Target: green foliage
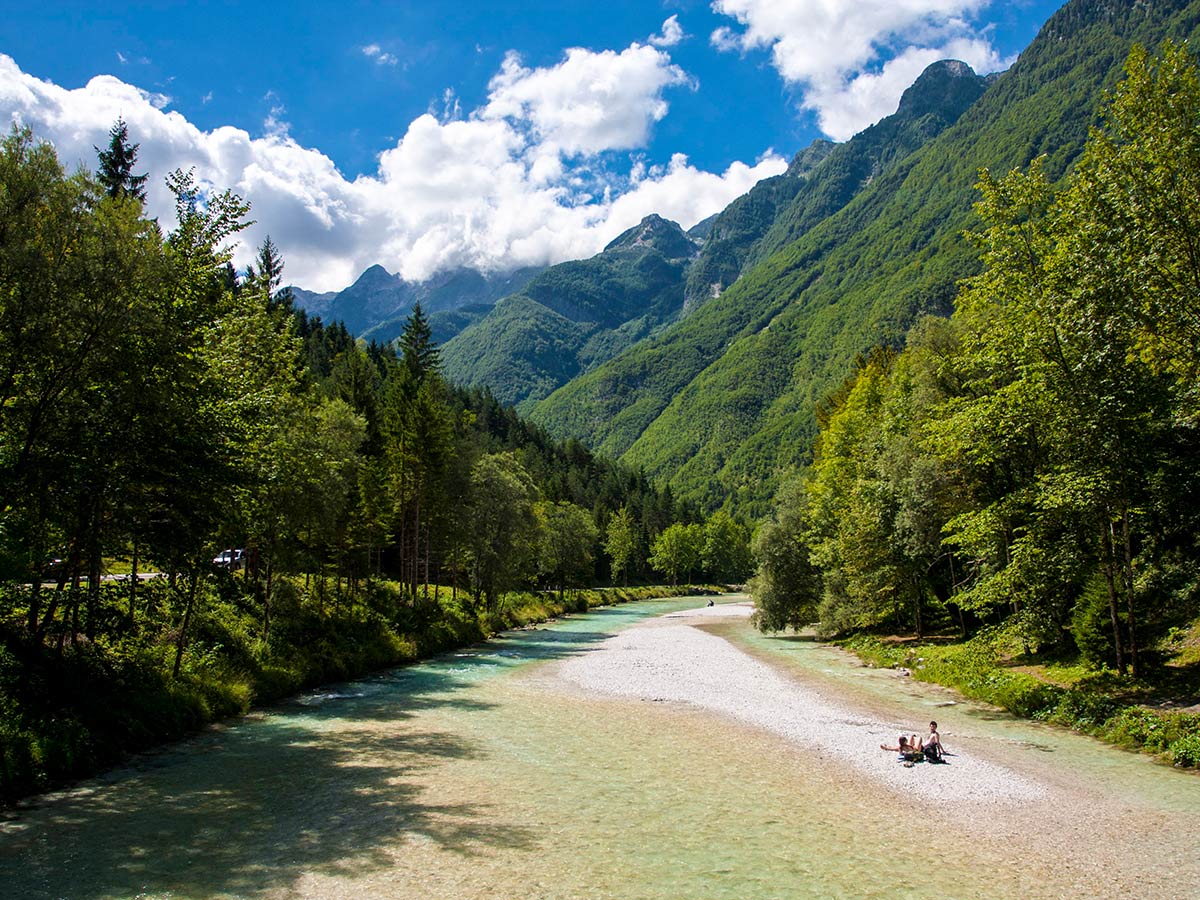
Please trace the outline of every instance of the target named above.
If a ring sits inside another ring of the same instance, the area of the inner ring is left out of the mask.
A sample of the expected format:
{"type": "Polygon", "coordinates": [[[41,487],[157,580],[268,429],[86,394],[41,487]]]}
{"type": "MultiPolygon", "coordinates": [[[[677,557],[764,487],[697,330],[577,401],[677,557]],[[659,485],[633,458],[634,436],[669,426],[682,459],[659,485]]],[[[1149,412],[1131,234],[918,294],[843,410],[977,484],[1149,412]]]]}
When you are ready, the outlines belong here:
{"type": "Polygon", "coordinates": [[[701,553],[701,562],[706,576],[712,580],[725,583],[742,583],[754,572],[754,560],[751,548],[751,533],[749,528],[736,520],[728,513],[722,510],[715,513],[704,523],[701,553]]]}
{"type": "Polygon", "coordinates": [[[623,506],[609,519],[604,548],[611,559],[613,574],[622,576],[627,586],[629,569],[638,550],[637,535],[633,518],[627,506],[623,506]]]}
{"type": "MultiPolygon", "coordinates": [[[[926,313],[947,314],[961,279],[980,267],[962,232],[975,224],[972,207],[980,167],[1003,173],[1046,153],[1045,170],[1051,181],[1062,176],[1082,149],[1104,88],[1112,86],[1134,41],[1157,43],[1166,35],[1189,36],[1196,23],[1196,4],[1110,5],[1101,11],[1077,0],[1055,15],[1014,66],[998,78],[953,124],[914,151],[889,160],[836,212],[806,222],[723,292],[668,329],[576,379],[533,407],[532,417],[556,434],[574,434],[598,448],[666,479],[681,497],[717,509],[731,496],[735,512],[760,517],[784,474],[805,463],[817,428],[814,410],[819,401],[844,380],[856,357],[880,345],[899,347],[911,325],[926,313]]],[[[831,155],[812,177],[834,161],[831,155]]]]}
{"type": "Polygon", "coordinates": [[[1179,738],[1170,745],[1169,751],[1175,764],[1182,767],[1200,768],[1200,731],[1179,738]]]}
{"type": "Polygon", "coordinates": [[[749,587],[755,602],[754,623],[761,631],[773,633],[787,629],[797,630],[815,621],[822,590],[820,571],[812,561],[810,548],[805,542],[807,496],[799,488],[799,482],[789,482],[781,491],[778,504],[772,516],[760,528],[755,538],[753,549],[760,566],[749,587]]]}
{"type": "Polygon", "coordinates": [[[566,501],[535,503],[534,509],[539,531],[536,551],[537,565],[543,577],[558,588],[560,601],[567,586],[585,581],[590,577],[594,551],[599,539],[599,532],[590,514],[586,509],[566,501]]]}
{"type": "Polygon", "coordinates": [[[135,175],[133,172],[136,162],[139,145],[128,143],[128,128],[123,119],[119,118],[110,131],[110,143],[106,149],[94,148],[97,153],[99,165],[97,179],[111,198],[130,198],[141,202],[145,201],[145,185],[148,179],[148,174],[135,175]]]}
{"type": "MultiPolygon", "coordinates": [[[[1191,414],[1193,383],[1179,376],[1187,367],[1181,334],[1173,351],[1161,340],[1170,328],[1159,322],[1154,352],[1147,351],[1147,327],[1131,298],[1146,305],[1186,306],[1178,279],[1129,283],[1128,273],[1150,265],[1173,270],[1169,242],[1141,238],[1128,220],[1154,201],[1129,193],[1123,169],[1114,162],[1114,135],[1120,135],[1124,166],[1138,168],[1138,156],[1175,159],[1181,168],[1200,167],[1191,139],[1162,125],[1176,114],[1193,117],[1190,84],[1197,68],[1168,43],[1160,64],[1136,50],[1129,59],[1129,83],[1118,86],[1106,111],[1105,131],[1095,130],[1077,168],[1057,190],[1048,179],[1043,158],[1000,179],[983,170],[977,211],[984,227],[974,235],[983,270],[964,282],[950,322],[926,320],[911,331],[903,353],[881,350],[859,360],[856,373],[817,411],[821,428],[811,466],[778,501],[787,536],[768,532],[760,585],[771,623],[789,601],[771,593],[786,577],[770,568],[785,560],[798,583],[788,591],[792,608],[807,609],[814,594],[806,566],[817,568],[820,628],[825,633],[884,628],[917,632],[956,624],[965,637],[972,627],[993,626],[1024,655],[1079,653],[1084,663],[1138,676],[1155,657],[1145,652],[1154,637],[1195,619],[1195,584],[1179,567],[1195,566],[1200,530],[1194,511],[1200,450],[1191,414]]],[[[957,656],[945,678],[1024,714],[1054,708],[1056,691],[983,662],[972,670],[957,656]]],[[[1196,197],[1172,199],[1186,221],[1196,197]]]]}
{"type": "Polygon", "coordinates": [[[448,342],[444,355],[447,377],[460,384],[486,386],[503,402],[530,405],[582,372],[605,361],[675,318],[683,303],[683,273],[696,248],[678,226],[653,215],[612,242],[605,251],[590,259],[566,262],[547,269],[527,283],[521,292],[496,304],[493,309],[448,342]]]}
{"type": "Polygon", "coordinates": [[[399,344],[403,363],[411,378],[417,382],[423,381],[428,374],[440,372],[441,366],[439,349],[432,339],[432,329],[419,301],[414,306],[399,340],[399,344]]]}
{"type": "Polygon", "coordinates": [[[526,577],[535,562],[536,518],[534,512],[535,487],[528,473],[512,454],[494,454],[481,457],[471,471],[472,505],[468,550],[477,600],[481,594],[486,599],[488,608],[494,609],[498,593],[516,586],[526,577]]]}
{"type": "Polygon", "coordinates": [[[1076,604],[1071,621],[1071,633],[1082,661],[1095,668],[1102,668],[1115,662],[1113,655],[1113,642],[1109,617],[1109,598],[1102,578],[1097,574],[1089,581],[1076,604]]]}
{"type": "MultiPolygon", "coordinates": [[[[345,329],[296,312],[280,285],[284,262],[268,238],[244,278],[231,267],[232,242],[246,224],[247,206],[230,192],[209,192],[188,172],[169,175],[179,220],[165,236],[137,202],[111,196],[85,173],[66,177],[52,149],[17,127],[0,147],[0,595],[0,800],[113,763],[122,755],[320,681],[344,678],[483,637],[511,622],[502,597],[534,586],[536,574],[559,590],[558,602],[543,597],[519,615],[524,620],[593,601],[573,587],[607,581],[606,559],[597,554],[600,528],[620,508],[639,543],[693,514],[643,474],[593,454],[576,441],[555,442],[486,393],[450,388],[439,374],[438,351],[421,310],[414,310],[402,349],[356,343],[345,329]]],[[[625,559],[625,574],[642,575],[641,560],[625,559]]]]}
{"type": "Polygon", "coordinates": [[[681,575],[689,581],[701,562],[704,544],[704,534],[701,526],[676,523],[665,530],[652,542],[649,562],[656,570],[668,576],[673,586],[677,584],[681,575]]]}

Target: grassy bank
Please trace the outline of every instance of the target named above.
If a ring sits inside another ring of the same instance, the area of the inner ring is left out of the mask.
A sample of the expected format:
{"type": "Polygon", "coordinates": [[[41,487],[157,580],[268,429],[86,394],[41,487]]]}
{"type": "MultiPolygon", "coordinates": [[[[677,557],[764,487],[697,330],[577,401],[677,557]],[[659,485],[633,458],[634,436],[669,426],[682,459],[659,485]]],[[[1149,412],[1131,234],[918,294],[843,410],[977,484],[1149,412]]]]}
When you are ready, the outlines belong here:
{"type": "Polygon", "coordinates": [[[106,587],[92,616],[101,624],[89,639],[85,633],[29,635],[24,627],[19,596],[5,596],[7,614],[0,623],[0,804],[87,776],[118,763],[127,756],[318,684],[350,678],[484,640],[498,632],[601,606],[660,597],[718,592],[718,588],[655,586],[574,590],[565,594],[513,593],[503,595],[492,610],[476,610],[463,593],[454,598],[448,589],[407,600],[397,585],[383,581],[368,586],[356,602],[346,604],[319,584],[283,583],[275,593],[269,641],[262,641],[260,610],[240,591],[239,579],[226,575],[205,589],[175,676],[178,597],[163,581],[141,589],[138,627],[121,627],[128,592],[120,586],[106,587]]]}
{"type": "Polygon", "coordinates": [[[970,698],[998,706],[1017,715],[1067,727],[1129,749],[1145,752],[1181,768],[1200,768],[1200,712],[1194,711],[1200,686],[1200,668],[1189,647],[1156,667],[1154,676],[1135,680],[1106,669],[1097,670],[1074,664],[1025,657],[1012,651],[1000,633],[986,632],[966,641],[903,641],[862,634],[837,642],[874,667],[906,668],[913,678],[950,687],[970,698]]]}

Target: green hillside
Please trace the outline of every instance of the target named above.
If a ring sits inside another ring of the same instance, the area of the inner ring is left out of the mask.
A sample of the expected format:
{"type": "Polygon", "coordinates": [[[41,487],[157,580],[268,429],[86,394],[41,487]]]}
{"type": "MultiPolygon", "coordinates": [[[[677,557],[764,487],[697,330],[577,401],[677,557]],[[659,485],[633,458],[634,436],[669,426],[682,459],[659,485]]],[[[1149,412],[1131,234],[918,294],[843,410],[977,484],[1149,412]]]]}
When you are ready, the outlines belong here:
{"type": "Polygon", "coordinates": [[[931,65],[903,95],[896,113],[869,127],[849,141],[834,148],[820,167],[819,175],[773,222],[761,240],[757,242],[747,260],[748,266],[760,262],[796,240],[821,221],[844,207],[860,191],[896,164],[953,125],[985,92],[989,80],[978,75],[967,65],[957,61],[945,60],[931,65]]]}
{"type": "Polygon", "coordinates": [[[813,172],[829,156],[835,145],[827,140],[818,140],[796,155],[783,175],[762,180],[718,214],[706,220],[688,233],[694,235],[702,225],[705,241],[698,257],[688,269],[684,311],[689,312],[733,283],[742,272],[753,249],[769,230],[780,213],[790,205],[804,188],[813,172]]]}
{"type": "MultiPolygon", "coordinates": [[[[1002,172],[1047,153],[1047,172],[1061,176],[1080,151],[1104,89],[1114,83],[1132,43],[1155,45],[1168,36],[1190,37],[1200,22],[1200,3],[1118,4],[1077,0],[1059,11],[1010,70],[997,78],[951,128],[875,177],[845,206],[754,267],[718,297],[652,341],[639,345],[562,389],[534,408],[533,417],[554,433],[578,435],[600,449],[666,478],[681,496],[716,507],[728,497],[743,510],[760,512],[783,472],[805,460],[815,428],[814,404],[847,375],[855,356],[881,343],[898,345],[914,319],[924,312],[948,312],[959,279],[975,270],[975,256],[961,235],[973,222],[974,185],[981,166],[1002,172]]],[[[770,234],[790,228],[785,213],[770,234]]]]}
{"type": "Polygon", "coordinates": [[[651,215],[615,239],[596,257],[554,265],[531,280],[520,293],[504,300],[446,343],[443,358],[448,378],[464,385],[487,386],[500,401],[517,404],[539,400],[572,378],[645,338],[676,317],[682,306],[685,271],[699,247],[677,224],[651,215]]]}

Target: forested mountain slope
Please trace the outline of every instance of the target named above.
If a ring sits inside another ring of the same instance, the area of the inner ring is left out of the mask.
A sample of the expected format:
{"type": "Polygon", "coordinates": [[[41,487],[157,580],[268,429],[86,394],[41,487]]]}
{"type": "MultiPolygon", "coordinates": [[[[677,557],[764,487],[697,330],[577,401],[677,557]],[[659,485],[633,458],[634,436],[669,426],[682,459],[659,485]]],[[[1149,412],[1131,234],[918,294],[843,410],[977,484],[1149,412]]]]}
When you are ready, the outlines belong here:
{"type": "Polygon", "coordinates": [[[759,246],[785,224],[786,228],[807,228],[844,207],[857,193],[960,116],[972,98],[982,94],[986,82],[961,63],[943,62],[931,66],[904,95],[897,112],[838,146],[820,140],[795,156],[785,175],[763,180],[714,218],[701,252],[689,269],[685,297],[687,324],[666,331],[660,340],[644,342],[591,376],[585,376],[539,405],[532,414],[554,430],[606,445],[612,453],[623,453],[668,403],[722,351],[728,341],[761,311],[754,307],[735,304],[696,316],[696,309],[734,282],[760,252],[759,246]]]}
{"type": "MultiPolygon", "coordinates": [[[[472,269],[461,268],[443,272],[424,282],[408,282],[378,265],[373,265],[363,272],[354,283],[340,292],[316,293],[295,287],[290,288],[296,303],[309,314],[322,317],[326,321],[342,321],[351,332],[366,339],[385,343],[399,336],[415,303],[420,302],[427,314],[451,313],[466,307],[490,306],[500,298],[519,291],[542,267],[527,267],[506,273],[484,274],[472,269]]],[[[448,316],[446,324],[474,319],[448,316]]]]}
{"type": "Polygon", "coordinates": [[[842,208],[861,190],[898,162],[923,146],[955,123],[986,90],[988,79],[978,75],[965,63],[954,60],[945,60],[931,64],[903,94],[896,113],[867,128],[852,140],[834,148],[820,169],[820,177],[775,219],[762,239],[756,243],[747,261],[750,265],[760,262],[797,239],[822,220],[842,208]]]}
{"type": "Polygon", "coordinates": [[[684,311],[689,312],[710,298],[718,295],[740,275],[751,252],[767,232],[782,210],[786,209],[806,185],[810,176],[837,146],[827,140],[818,140],[795,156],[784,174],[762,180],[719,213],[702,223],[705,227],[704,242],[699,255],[688,270],[684,311]]]}
{"type": "Polygon", "coordinates": [[[1119,3],[1075,0],[1058,12],[1010,70],[996,79],[950,129],[878,175],[845,206],[754,267],[728,289],[653,341],[645,342],[561,389],[532,410],[534,419],[558,434],[571,434],[666,479],[680,495],[715,507],[729,497],[744,511],[760,512],[784,471],[804,461],[815,429],[814,404],[848,374],[855,356],[879,344],[900,345],[909,326],[923,312],[947,313],[959,279],[976,270],[975,255],[961,232],[974,224],[975,184],[980,167],[1002,172],[1046,153],[1046,169],[1054,178],[1064,173],[1080,151],[1104,90],[1114,84],[1132,43],[1154,46],[1167,37],[1191,38],[1200,22],[1200,2],[1119,3]]]}
{"type": "Polygon", "coordinates": [[[589,259],[565,262],[544,270],[515,295],[507,298],[445,345],[443,358],[448,378],[462,384],[488,387],[502,402],[518,404],[528,399],[538,400],[598,362],[605,361],[672,320],[682,308],[684,273],[700,246],[676,224],[653,214],[612,241],[603,252],[589,259]]]}

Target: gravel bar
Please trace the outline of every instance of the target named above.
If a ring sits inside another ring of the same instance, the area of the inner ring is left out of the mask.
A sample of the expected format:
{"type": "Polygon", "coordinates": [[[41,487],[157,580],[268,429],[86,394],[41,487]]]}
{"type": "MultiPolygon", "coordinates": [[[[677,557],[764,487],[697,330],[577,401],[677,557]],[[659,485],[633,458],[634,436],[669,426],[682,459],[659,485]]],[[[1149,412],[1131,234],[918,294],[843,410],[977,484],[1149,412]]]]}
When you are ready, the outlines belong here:
{"type": "Polygon", "coordinates": [[[721,715],[785,738],[801,751],[841,761],[890,788],[922,800],[987,805],[1020,803],[1044,797],[1045,787],[1013,771],[952,747],[947,764],[920,763],[906,768],[894,754],[880,750],[880,743],[896,744],[897,730],[828,700],[809,687],[691,624],[718,618],[750,616],[750,604],[724,604],[665,615],[634,626],[600,643],[595,649],[559,663],[558,676],[583,691],[618,697],[684,705],[721,715]]]}

